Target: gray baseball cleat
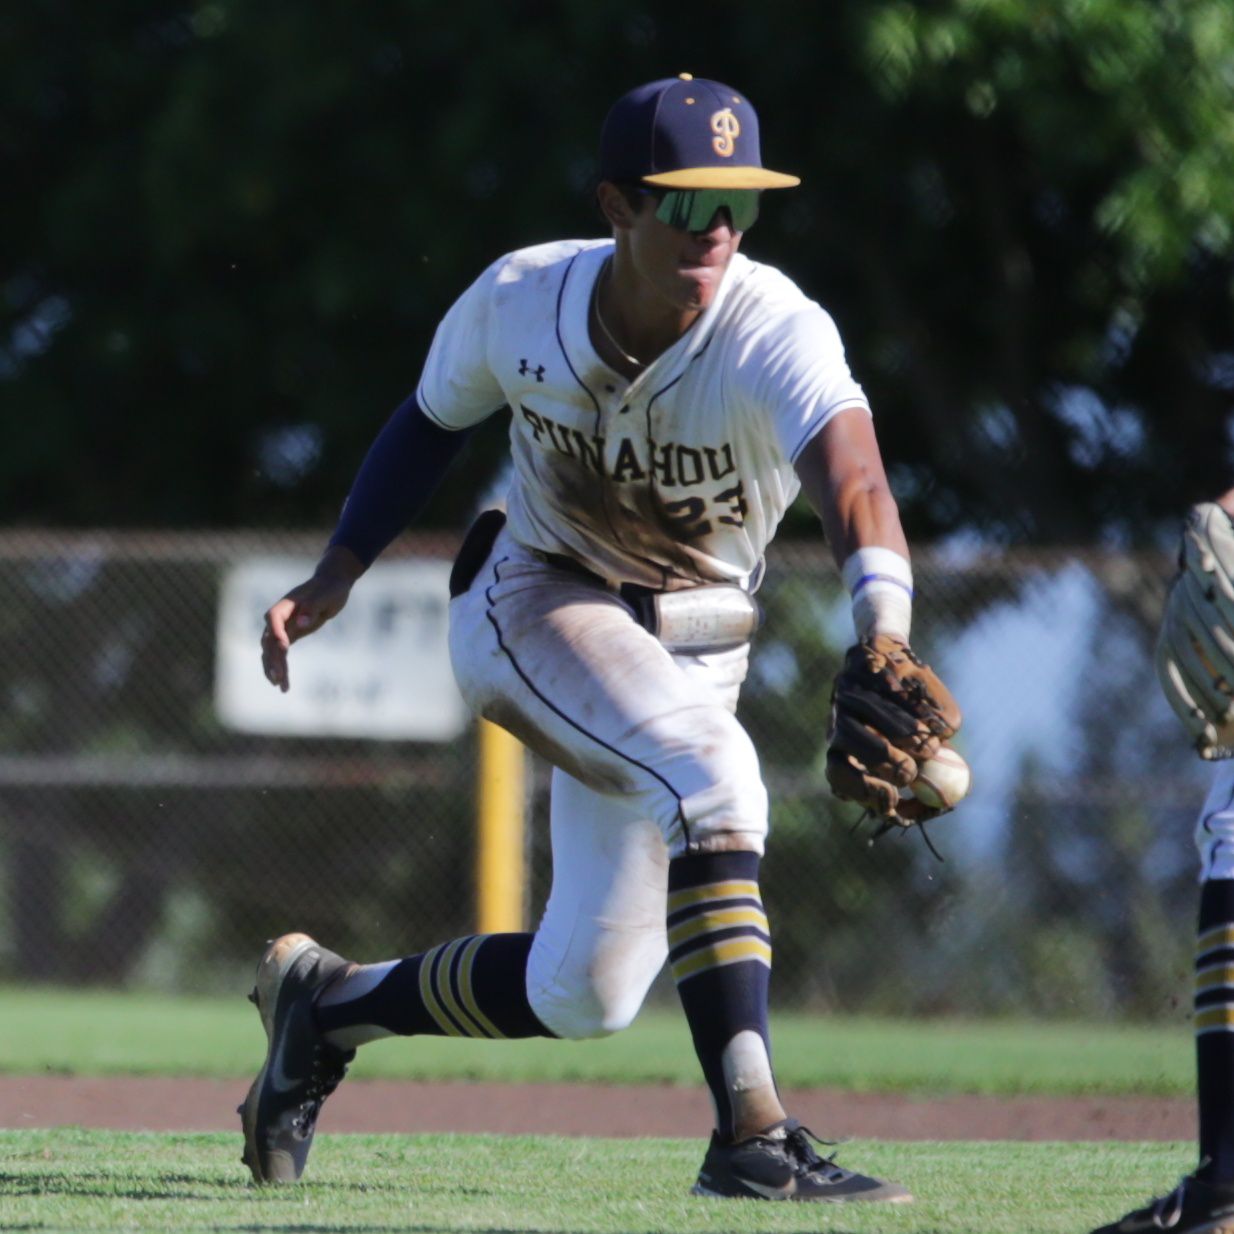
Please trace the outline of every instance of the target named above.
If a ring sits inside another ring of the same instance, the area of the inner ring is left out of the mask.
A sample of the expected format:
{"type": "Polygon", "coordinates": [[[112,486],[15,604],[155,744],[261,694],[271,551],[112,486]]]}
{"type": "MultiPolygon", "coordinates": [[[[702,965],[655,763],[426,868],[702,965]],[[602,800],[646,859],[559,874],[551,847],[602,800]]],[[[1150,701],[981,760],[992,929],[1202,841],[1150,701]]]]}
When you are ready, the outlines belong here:
{"type": "Polygon", "coordinates": [[[283,934],[269,944],[258,965],[256,985],[250,997],[258,1009],[269,1041],[266,1060],[238,1111],[242,1117],[245,1145],[243,1159],[257,1183],[292,1183],[301,1178],[322,1105],[342,1079],[356,1051],[343,1051],[328,1045],[314,1023],[312,1009],[316,993],[353,965],[302,933],[283,934]]]}
{"type": "Polygon", "coordinates": [[[1170,1231],[1174,1234],[1234,1234],[1234,1183],[1209,1183],[1192,1176],[1185,1176],[1173,1191],[1126,1215],[1118,1221],[1098,1228],[1091,1234],[1158,1234],[1162,1231],[1170,1231]]]}
{"type": "Polygon", "coordinates": [[[912,1201],[912,1195],[902,1186],[842,1169],[830,1158],[820,1158],[809,1141],[812,1134],[791,1118],[755,1136],[727,1145],[714,1135],[691,1194],[699,1196],[775,1200],[829,1202],[874,1201],[900,1203],[912,1201]]]}

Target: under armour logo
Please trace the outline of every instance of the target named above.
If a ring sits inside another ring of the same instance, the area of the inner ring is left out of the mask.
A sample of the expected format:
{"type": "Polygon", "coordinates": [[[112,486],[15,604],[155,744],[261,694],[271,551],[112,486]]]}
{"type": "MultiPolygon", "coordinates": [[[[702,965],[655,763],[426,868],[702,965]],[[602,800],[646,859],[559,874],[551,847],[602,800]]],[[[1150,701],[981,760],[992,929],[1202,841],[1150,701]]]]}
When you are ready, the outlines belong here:
{"type": "Polygon", "coordinates": [[[717,155],[726,158],[731,157],[735,150],[735,140],[741,132],[740,122],[729,107],[714,113],[710,118],[710,129],[717,135],[713,138],[712,145],[717,155]]]}
{"type": "Polygon", "coordinates": [[[530,374],[534,375],[538,383],[543,383],[544,380],[545,366],[541,365],[535,368],[531,368],[528,363],[527,359],[523,358],[520,361],[519,375],[525,375],[530,374]]]}

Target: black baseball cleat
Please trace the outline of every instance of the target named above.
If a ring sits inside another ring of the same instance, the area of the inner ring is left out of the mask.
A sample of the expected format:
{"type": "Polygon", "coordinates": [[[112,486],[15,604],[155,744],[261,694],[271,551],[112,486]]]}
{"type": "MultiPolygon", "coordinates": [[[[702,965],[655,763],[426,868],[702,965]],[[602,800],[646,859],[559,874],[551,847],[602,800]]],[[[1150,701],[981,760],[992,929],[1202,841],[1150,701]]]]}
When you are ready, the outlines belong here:
{"type": "Polygon", "coordinates": [[[914,1197],[902,1186],[842,1169],[830,1158],[819,1158],[810,1141],[811,1133],[791,1118],[755,1136],[727,1145],[714,1135],[692,1192],[695,1196],[825,1202],[876,1201],[898,1203],[909,1202],[914,1197]]]}
{"type": "Polygon", "coordinates": [[[1234,1183],[1208,1183],[1192,1175],[1184,1177],[1173,1191],[1126,1215],[1118,1221],[1098,1228],[1091,1234],[1158,1234],[1162,1231],[1169,1231],[1173,1234],[1234,1234],[1234,1183]]]}
{"type": "Polygon", "coordinates": [[[269,1041],[266,1059],[240,1108],[245,1142],[244,1160],[257,1183],[295,1183],[302,1175],[322,1104],[341,1081],[356,1051],[343,1051],[328,1045],[315,1025],[311,1008],[318,991],[353,966],[306,935],[292,932],[271,942],[259,962],[255,989],[250,998],[257,1006],[269,1041]]]}

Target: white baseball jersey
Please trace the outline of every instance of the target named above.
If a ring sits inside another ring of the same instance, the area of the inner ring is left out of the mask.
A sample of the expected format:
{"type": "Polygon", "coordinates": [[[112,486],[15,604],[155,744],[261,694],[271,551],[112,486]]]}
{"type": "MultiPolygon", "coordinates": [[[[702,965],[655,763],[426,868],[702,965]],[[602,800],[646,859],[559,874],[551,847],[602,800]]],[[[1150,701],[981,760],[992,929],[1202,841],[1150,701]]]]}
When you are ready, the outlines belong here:
{"type": "Polygon", "coordinates": [[[558,242],[517,251],[496,261],[454,304],[436,333],[417,392],[421,409],[441,426],[457,430],[477,424],[505,404],[512,410],[510,437],[515,476],[507,500],[510,533],[532,550],[570,555],[610,582],[630,582],[663,589],[720,581],[748,583],[799,485],[792,463],[806,443],[831,417],[847,407],[869,408],[862,390],[851,376],[837,329],[829,315],[776,269],[735,254],[712,304],[683,336],[631,383],[604,364],[589,339],[589,308],[596,281],[613,250],[612,240],[558,242]]]}

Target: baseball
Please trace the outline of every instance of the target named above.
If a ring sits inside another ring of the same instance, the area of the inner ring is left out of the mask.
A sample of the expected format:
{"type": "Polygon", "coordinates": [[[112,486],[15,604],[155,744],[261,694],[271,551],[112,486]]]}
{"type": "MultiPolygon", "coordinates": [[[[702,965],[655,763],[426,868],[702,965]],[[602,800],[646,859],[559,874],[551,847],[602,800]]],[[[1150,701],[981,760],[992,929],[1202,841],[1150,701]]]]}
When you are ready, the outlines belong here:
{"type": "Polygon", "coordinates": [[[971,770],[959,753],[950,747],[943,746],[935,756],[920,765],[917,777],[908,788],[911,794],[929,807],[949,809],[954,807],[970,792],[972,780],[971,770]]]}

